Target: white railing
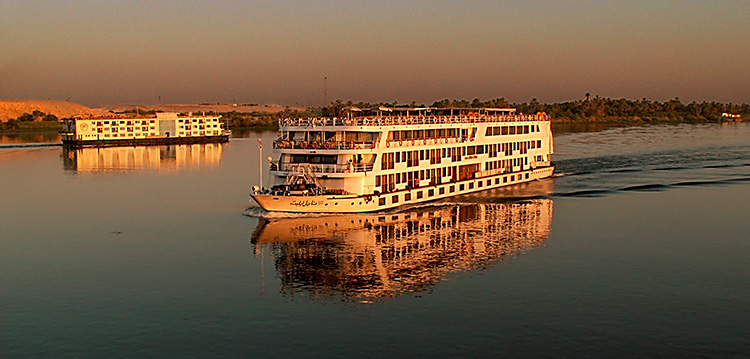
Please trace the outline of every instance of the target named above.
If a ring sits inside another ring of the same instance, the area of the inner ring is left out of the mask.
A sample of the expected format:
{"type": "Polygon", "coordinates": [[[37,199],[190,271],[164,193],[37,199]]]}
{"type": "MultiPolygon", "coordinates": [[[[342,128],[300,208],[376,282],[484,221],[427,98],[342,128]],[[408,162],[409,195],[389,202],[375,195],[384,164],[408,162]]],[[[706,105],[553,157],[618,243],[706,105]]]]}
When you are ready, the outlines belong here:
{"type": "MultiPolygon", "coordinates": [[[[371,172],[375,168],[373,164],[314,164],[305,163],[304,165],[309,167],[314,173],[346,173],[367,172],[371,172]]],[[[290,171],[295,166],[300,165],[300,163],[294,163],[286,161],[282,162],[274,161],[271,164],[271,171],[290,171]]]]}
{"type": "Polygon", "coordinates": [[[369,149],[376,148],[377,145],[375,141],[358,142],[350,141],[336,141],[316,142],[284,140],[278,140],[273,143],[274,148],[316,150],[343,150],[348,149],[352,150],[363,149],[369,149]]]}

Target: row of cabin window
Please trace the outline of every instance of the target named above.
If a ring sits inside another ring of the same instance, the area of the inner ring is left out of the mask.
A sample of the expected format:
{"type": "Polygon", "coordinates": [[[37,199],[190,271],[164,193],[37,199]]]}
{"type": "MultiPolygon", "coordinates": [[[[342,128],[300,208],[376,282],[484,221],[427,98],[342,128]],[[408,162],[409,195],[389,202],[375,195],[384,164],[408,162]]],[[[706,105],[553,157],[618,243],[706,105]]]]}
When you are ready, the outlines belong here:
{"type": "Polygon", "coordinates": [[[138,121],[128,120],[122,120],[118,121],[99,121],[95,122],[95,126],[111,125],[115,126],[120,125],[131,126],[136,125],[134,126],[140,125],[138,124],[143,125],[153,124],[156,122],[153,120],[142,120],[138,121]]]}
{"type": "Polygon", "coordinates": [[[519,151],[523,154],[526,154],[528,149],[541,148],[541,139],[534,141],[525,141],[482,145],[423,150],[405,151],[385,153],[381,159],[381,170],[395,169],[395,163],[407,162],[407,167],[414,167],[419,166],[419,161],[426,160],[430,160],[430,164],[439,164],[442,158],[451,158],[453,162],[461,161],[463,156],[475,155],[487,153],[492,157],[496,157],[498,153],[502,152],[507,156],[512,155],[513,151],[519,151]]]}
{"type": "MultiPolygon", "coordinates": [[[[457,171],[457,166],[448,166],[444,167],[422,170],[383,175],[377,175],[375,178],[375,186],[378,187],[389,183],[396,184],[407,183],[412,185],[416,185],[415,180],[421,180],[419,181],[429,180],[433,177],[451,177],[457,171]]],[[[500,168],[504,168],[511,169],[520,166],[527,166],[529,163],[527,156],[522,158],[516,158],[492,161],[485,162],[485,166],[484,171],[500,168]]],[[[542,156],[536,156],[536,161],[541,161],[542,156]]],[[[475,171],[482,171],[478,167],[475,171]]]]}
{"type": "MultiPolygon", "coordinates": [[[[450,194],[456,191],[456,185],[452,185],[438,188],[438,195],[444,195],[447,187],[450,194]]],[[[468,184],[464,183],[458,185],[460,191],[466,190],[467,186],[470,191],[475,188],[475,182],[469,182],[468,184]]],[[[476,182],[476,188],[482,188],[485,183],[488,187],[492,185],[493,180],[488,179],[486,180],[480,180],[476,182]]],[[[512,182],[516,181],[516,175],[511,175],[502,177],[502,183],[512,182]]],[[[391,204],[399,203],[400,195],[396,194],[391,196],[391,204]]],[[[387,196],[381,196],[379,199],[379,205],[381,206],[386,205],[387,196]]],[[[420,199],[424,198],[424,191],[416,191],[416,199],[420,199]]],[[[435,196],[435,189],[429,189],[426,191],[429,198],[435,196]]],[[[411,193],[404,193],[404,201],[411,201],[411,193]]],[[[494,185],[499,185],[501,182],[501,177],[494,178],[494,185]]],[[[518,180],[523,180],[522,175],[518,174],[518,180]]],[[[525,173],[525,179],[529,179],[529,174],[525,173]]]]}
{"type": "Polygon", "coordinates": [[[181,123],[196,123],[202,124],[208,122],[218,122],[218,119],[178,119],[178,122],[181,123]]]}
{"type": "MultiPolygon", "coordinates": [[[[124,128],[126,127],[116,127],[104,128],[100,127],[96,129],[98,134],[99,133],[103,133],[105,129],[109,131],[114,133],[117,132],[134,132],[134,129],[138,129],[139,128],[130,127],[124,128]]],[[[155,131],[155,127],[151,127],[145,126],[144,127],[140,127],[140,131],[145,132],[151,130],[151,131],[155,131]]]]}
{"type": "MultiPolygon", "coordinates": [[[[129,134],[123,133],[122,134],[116,133],[108,134],[110,133],[105,133],[103,136],[103,137],[108,138],[112,137],[115,138],[119,137],[128,138],[133,138],[134,136],[133,134],[129,134]]],[[[142,133],[141,135],[143,135],[142,133]]]]}
{"type": "MultiPolygon", "coordinates": [[[[126,134],[124,133],[121,135],[113,131],[112,135],[108,133],[104,134],[105,139],[106,138],[113,137],[131,137],[134,135],[130,134],[126,134]]],[[[191,134],[194,136],[201,136],[206,135],[206,131],[195,131],[191,134]]],[[[184,132],[180,131],[178,135],[181,136],[190,136],[191,132],[184,132]]],[[[218,131],[208,131],[207,135],[218,135],[218,131]]]]}
{"type": "MultiPolygon", "coordinates": [[[[197,125],[195,126],[199,129],[214,128],[218,128],[218,125],[216,124],[210,125],[212,124],[207,124],[209,125],[197,125]]],[[[191,125],[180,125],[179,127],[180,129],[191,130],[191,125]]]]}
{"type": "Polygon", "coordinates": [[[476,132],[476,128],[468,129],[450,128],[448,129],[438,129],[416,130],[398,130],[390,131],[389,134],[390,140],[407,140],[427,138],[436,138],[457,137],[462,134],[467,135],[469,130],[471,130],[472,135],[476,132]],[[464,129],[464,133],[459,132],[464,129]]]}
{"type": "Polygon", "coordinates": [[[520,125],[516,126],[508,126],[486,127],[485,137],[486,136],[511,135],[520,134],[525,134],[537,132],[541,132],[540,131],[539,125],[520,125]]]}
{"type": "MultiPolygon", "coordinates": [[[[104,121],[95,121],[96,126],[109,125],[125,125],[129,126],[136,125],[140,122],[141,125],[154,124],[156,120],[113,120],[111,121],[108,120],[104,121]]],[[[204,119],[179,119],[178,122],[187,124],[191,123],[195,123],[202,124],[208,122],[218,122],[218,119],[202,120],[204,119]]]]}

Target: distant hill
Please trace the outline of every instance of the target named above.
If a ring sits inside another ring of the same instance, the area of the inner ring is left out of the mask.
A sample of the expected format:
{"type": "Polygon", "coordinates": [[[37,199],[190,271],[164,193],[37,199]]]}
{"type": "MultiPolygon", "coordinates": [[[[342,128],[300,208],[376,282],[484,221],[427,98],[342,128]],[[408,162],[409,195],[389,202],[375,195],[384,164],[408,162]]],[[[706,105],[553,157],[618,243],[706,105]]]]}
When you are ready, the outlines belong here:
{"type": "Polygon", "coordinates": [[[275,105],[241,104],[236,105],[232,104],[212,104],[205,103],[203,104],[172,104],[150,105],[136,105],[130,104],[110,106],[105,106],[100,108],[101,110],[118,112],[133,111],[137,109],[144,111],[158,111],[183,113],[190,112],[199,113],[212,111],[216,113],[234,112],[243,113],[250,113],[254,112],[263,113],[275,113],[283,111],[288,108],[292,110],[304,111],[304,108],[290,107],[275,105]]]}
{"type": "Polygon", "coordinates": [[[104,114],[110,111],[117,112],[134,111],[138,109],[142,111],[156,111],[184,113],[189,112],[199,113],[212,111],[218,113],[223,112],[254,113],[277,113],[286,109],[297,110],[305,110],[301,108],[272,105],[244,104],[240,105],[226,104],[175,104],[153,105],[137,105],[131,104],[111,106],[106,106],[99,108],[90,108],[79,104],[63,101],[39,100],[0,100],[0,122],[18,118],[25,113],[32,113],[36,111],[54,115],[59,118],[69,117],[75,115],[97,115],[104,114]]]}
{"type": "Polygon", "coordinates": [[[31,114],[36,110],[47,114],[51,114],[60,118],[69,117],[78,114],[86,114],[93,115],[105,113],[103,110],[90,108],[79,104],[63,101],[39,100],[0,100],[0,123],[8,120],[17,118],[25,113],[31,114]]]}

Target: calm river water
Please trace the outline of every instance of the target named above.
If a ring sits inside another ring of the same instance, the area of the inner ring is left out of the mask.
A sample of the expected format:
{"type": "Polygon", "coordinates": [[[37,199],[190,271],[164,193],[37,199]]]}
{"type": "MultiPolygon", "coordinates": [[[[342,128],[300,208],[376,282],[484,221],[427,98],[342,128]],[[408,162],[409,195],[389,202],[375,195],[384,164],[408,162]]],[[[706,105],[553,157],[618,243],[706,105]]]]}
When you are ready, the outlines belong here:
{"type": "Polygon", "coordinates": [[[513,358],[692,357],[721,358],[750,356],[750,220],[750,124],[626,127],[581,132],[556,130],[556,178],[396,212],[322,217],[259,218],[247,199],[250,188],[259,182],[258,164],[270,155],[275,133],[243,133],[226,145],[207,145],[68,150],[50,144],[60,140],[54,135],[0,136],[0,358],[326,357],[464,357],[513,358]],[[259,155],[256,137],[267,144],[259,155]]]}

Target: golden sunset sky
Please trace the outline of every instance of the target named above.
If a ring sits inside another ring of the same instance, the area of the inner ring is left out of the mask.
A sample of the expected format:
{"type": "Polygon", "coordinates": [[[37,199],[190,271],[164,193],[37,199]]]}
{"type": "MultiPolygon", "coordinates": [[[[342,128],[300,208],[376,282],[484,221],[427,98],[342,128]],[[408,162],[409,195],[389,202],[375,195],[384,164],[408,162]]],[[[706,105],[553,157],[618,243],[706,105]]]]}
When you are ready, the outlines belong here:
{"type": "Polygon", "coordinates": [[[288,105],[320,105],[333,100],[418,102],[429,104],[440,99],[504,98],[519,103],[535,98],[544,103],[582,99],[585,93],[614,98],[693,101],[750,102],[750,2],[746,1],[314,1],[21,1],[9,0],[0,5],[0,99],[65,99],[91,106],[131,103],[188,103],[207,102],[268,103],[288,105]],[[324,99],[324,77],[328,93],[324,99]]]}

